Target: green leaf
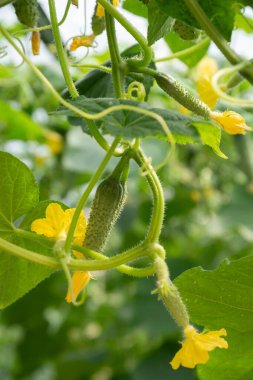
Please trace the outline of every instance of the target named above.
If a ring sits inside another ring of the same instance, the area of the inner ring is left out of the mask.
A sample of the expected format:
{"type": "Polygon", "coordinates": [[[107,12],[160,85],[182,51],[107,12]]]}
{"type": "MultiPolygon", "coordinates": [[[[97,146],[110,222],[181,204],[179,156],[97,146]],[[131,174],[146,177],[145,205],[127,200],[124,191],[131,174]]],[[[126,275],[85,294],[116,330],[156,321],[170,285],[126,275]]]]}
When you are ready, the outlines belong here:
{"type": "Polygon", "coordinates": [[[43,137],[43,130],[41,126],[35,122],[25,113],[23,111],[17,110],[12,107],[7,103],[1,100],[0,101],[0,107],[1,111],[0,118],[0,128],[1,138],[9,140],[13,139],[26,140],[35,140],[39,139],[43,137]]]}
{"type": "MultiPolygon", "coordinates": [[[[225,156],[219,149],[221,134],[220,128],[210,123],[199,117],[188,116],[174,111],[156,108],[151,108],[145,103],[129,100],[109,98],[99,99],[89,99],[81,96],[69,102],[78,108],[86,112],[94,114],[102,111],[112,106],[125,105],[133,106],[151,111],[163,117],[168,127],[172,133],[176,142],[180,144],[193,143],[202,143],[211,147],[220,157],[225,158],[225,156]]],[[[100,127],[103,133],[115,136],[121,136],[127,139],[131,139],[139,137],[145,137],[152,136],[167,139],[166,135],[159,122],[149,116],[131,111],[121,110],[105,115],[102,120],[97,122],[98,127],[100,127]]],[[[87,128],[83,119],[79,117],[72,111],[61,106],[56,113],[71,117],[74,125],[83,125],[85,133],[87,128]]]]}
{"type": "Polygon", "coordinates": [[[148,14],[147,7],[138,0],[125,0],[123,3],[123,9],[124,9],[138,16],[140,16],[146,18],[147,18],[148,14]]]}
{"type": "MultiPolygon", "coordinates": [[[[172,52],[175,53],[186,49],[194,46],[199,42],[194,41],[184,40],[179,37],[177,33],[171,32],[165,36],[165,40],[169,47],[172,52]]],[[[180,58],[179,59],[191,68],[197,65],[197,64],[206,54],[210,44],[207,39],[207,43],[199,49],[192,53],[184,57],[180,58]]]]}
{"type": "MultiPolygon", "coordinates": [[[[20,246],[47,255],[51,255],[52,251],[46,239],[38,239],[34,240],[32,236],[25,237],[20,233],[19,229],[14,226],[14,221],[16,225],[19,218],[37,205],[39,193],[38,188],[33,175],[26,165],[8,153],[0,152],[0,165],[1,169],[0,184],[1,191],[0,196],[0,237],[20,246]]],[[[22,296],[51,274],[52,270],[37,264],[32,263],[26,260],[15,257],[2,250],[0,252],[0,309],[4,308],[12,303],[22,296]]]]}
{"type": "MultiPolygon", "coordinates": [[[[235,5],[238,4],[237,0],[199,0],[198,2],[204,11],[225,38],[230,41],[231,36],[234,24],[235,13],[236,9],[235,5]]],[[[186,5],[185,0],[155,0],[159,8],[169,16],[182,21],[189,25],[199,29],[202,29],[198,23],[191,13],[186,5]]],[[[154,22],[159,22],[159,21],[154,19],[154,22]]]]}
{"type": "Polygon", "coordinates": [[[235,22],[235,27],[244,31],[245,32],[250,34],[253,33],[253,19],[246,16],[243,14],[239,13],[236,15],[235,22]]]}
{"type": "Polygon", "coordinates": [[[150,0],[148,4],[148,23],[149,21],[148,30],[148,34],[147,36],[149,45],[152,45],[158,40],[168,33],[171,29],[174,23],[174,19],[168,16],[161,8],[157,7],[155,0],[150,0]],[[152,21],[156,20],[156,22],[152,21]]]}
{"type": "Polygon", "coordinates": [[[216,269],[212,271],[206,271],[199,267],[188,270],[178,277],[175,282],[179,289],[183,299],[187,306],[192,322],[204,326],[209,329],[214,330],[225,328],[228,334],[227,338],[229,345],[229,349],[217,349],[210,353],[210,361],[203,366],[199,366],[199,376],[201,380],[213,380],[217,379],[221,380],[234,379],[234,380],[249,379],[247,376],[253,371],[253,364],[252,360],[253,350],[252,345],[253,331],[252,327],[253,311],[253,256],[249,256],[236,261],[225,261],[216,269]]]}

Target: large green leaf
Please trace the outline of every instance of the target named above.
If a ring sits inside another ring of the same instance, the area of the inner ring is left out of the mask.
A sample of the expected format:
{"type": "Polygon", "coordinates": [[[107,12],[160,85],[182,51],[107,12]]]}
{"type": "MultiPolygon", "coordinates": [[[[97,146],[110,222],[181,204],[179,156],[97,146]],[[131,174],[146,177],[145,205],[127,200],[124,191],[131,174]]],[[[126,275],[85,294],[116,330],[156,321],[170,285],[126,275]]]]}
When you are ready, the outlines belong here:
{"type": "MultiPolygon", "coordinates": [[[[15,226],[17,219],[22,216],[37,205],[38,199],[38,187],[32,174],[26,165],[8,153],[0,152],[0,166],[1,170],[0,183],[1,192],[0,195],[0,237],[20,246],[41,253],[48,255],[52,253],[49,243],[43,238],[34,240],[31,236],[24,237],[15,226]]],[[[22,296],[53,272],[47,268],[13,256],[6,252],[0,249],[0,309],[9,305],[22,296]]]]}
{"type": "Polygon", "coordinates": [[[217,349],[210,353],[210,360],[205,366],[199,366],[199,376],[201,380],[224,380],[231,379],[235,380],[250,379],[249,374],[253,373],[253,364],[252,360],[253,350],[252,344],[253,332],[253,256],[249,256],[236,261],[225,261],[216,269],[212,271],[206,271],[199,267],[188,270],[178,277],[175,281],[187,306],[192,322],[204,326],[209,329],[216,329],[225,328],[228,334],[227,339],[230,347],[226,350],[217,349]]]}
{"type": "MultiPolygon", "coordinates": [[[[225,155],[221,152],[219,147],[221,135],[220,128],[199,117],[189,116],[173,111],[169,110],[155,108],[151,108],[145,103],[129,100],[109,98],[99,99],[89,99],[81,96],[69,102],[78,108],[86,112],[94,114],[102,111],[112,106],[125,105],[133,106],[151,111],[159,115],[163,118],[174,137],[176,142],[180,144],[193,143],[202,143],[211,147],[221,157],[225,158],[225,155]]],[[[121,110],[110,113],[103,117],[102,121],[98,121],[97,124],[101,129],[103,133],[115,136],[121,136],[128,139],[132,139],[138,137],[145,137],[152,136],[166,139],[166,135],[159,122],[153,118],[140,113],[126,110],[121,110]]],[[[61,106],[56,112],[71,117],[74,125],[82,125],[87,133],[87,128],[84,120],[79,117],[72,111],[61,106]]]]}
{"type": "MultiPolygon", "coordinates": [[[[199,3],[205,12],[214,24],[219,30],[222,35],[229,41],[230,40],[234,24],[235,12],[236,9],[235,4],[239,3],[235,0],[199,0],[199,3]]],[[[187,24],[197,28],[202,29],[198,23],[191,13],[186,5],[186,0],[155,0],[159,8],[169,16],[183,21],[187,24]]],[[[153,22],[159,23],[159,20],[155,19],[154,18],[153,22]]]]}

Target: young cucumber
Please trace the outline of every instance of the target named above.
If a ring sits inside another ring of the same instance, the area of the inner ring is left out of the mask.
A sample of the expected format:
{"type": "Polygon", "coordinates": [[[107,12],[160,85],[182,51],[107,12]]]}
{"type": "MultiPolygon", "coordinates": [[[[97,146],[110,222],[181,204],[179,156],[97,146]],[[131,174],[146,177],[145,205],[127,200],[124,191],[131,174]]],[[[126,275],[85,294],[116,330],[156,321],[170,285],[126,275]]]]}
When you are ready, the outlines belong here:
{"type": "Polygon", "coordinates": [[[123,208],[126,198],[127,191],[126,186],[126,182],[121,180],[115,176],[112,175],[101,182],[97,189],[90,214],[85,238],[84,245],[86,247],[99,252],[103,252],[108,238],[113,227],[119,215],[123,208]]]}
{"type": "Polygon", "coordinates": [[[28,27],[33,27],[37,25],[38,15],[38,5],[37,0],[16,0],[13,4],[17,16],[19,21],[28,27]]]}

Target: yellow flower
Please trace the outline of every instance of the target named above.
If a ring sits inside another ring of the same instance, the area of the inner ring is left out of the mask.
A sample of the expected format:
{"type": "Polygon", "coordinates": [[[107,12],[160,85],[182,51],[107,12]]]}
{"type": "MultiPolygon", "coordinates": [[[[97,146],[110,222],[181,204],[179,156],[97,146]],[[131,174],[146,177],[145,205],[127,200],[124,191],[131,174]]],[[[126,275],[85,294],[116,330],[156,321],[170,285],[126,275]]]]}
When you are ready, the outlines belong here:
{"type": "Polygon", "coordinates": [[[175,371],[181,365],[188,368],[194,368],[198,364],[205,364],[209,360],[209,356],[208,352],[213,350],[218,347],[219,348],[228,348],[228,344],[225,339],[221,338],[221,336],[226,336],[227,334],[225,329],[223,328],[217,331],[212,331],[205,333],[198,333],[194,327],[189,324],[184,330],[185,340],[181,343],[182,347],[176,354],[170,364],[175,371]]]}
{"type": "Polygon", "coordinates": [[[239,134],[245,134],[247,130],[252,131],[252,128],[247,126],[245,122],[245,119],[239,114],[233,111],[226,111],[221,113],[219,112],[212,112],[211,116],[213,120],[214,120],[221,125],[225,132],[232,135],[239,134]]]}
{"type": "Polygon", "coordinates": [[[58,133],[53,131],[47,130],[44,131],[45,142],[49,148],[51,150],[52,154],[57,155],[62,152],[63,148],[63,140],[62,136],[58,133]]]}
{"type": "MultiPolygon", "coordinates": [[[[33,222],[31,226],[31,230],[36,233],[57,240],[65,240],[68,232],[75,209],[68,209],[64,211],[60,205],[56,203],[50,203],[46,210],[46,218],[38,219],[33,222]]],[[[91,278],[90,272],[85,271],[80,272],[75,272],[72,278],[73,283],[74,295],[75,300],[82,290],[88,283],[91,278]]],[[[86,229],[86,220],[83,210],[79,217],[75,231],[74,236],[73,243],[77,245],[82,245],[84,240],[86,229]]],[[[74,255],[79,259],[85,258],[80,252],[74,251],[74,255]]],[[[68,291],[66,298],[67,302],[71,302],[70,292],[68,291]]]]}
{"type": "MultiPolygon", "coordinates": [[[[105,13],[105,11],[103,7],[100,3],[98,3],[96,11],[96,16],[99,17],[103,17],[105,13]]],[[[117,7],[119,4],[119,0],[113,0],[113,2],[112,2],[114,7],[117,7]]]]}
{"type": "Polygon", "coordinates": [[[209,57],[204,57],[200,62],[197,67],[196,80],[196,88],[199,95],[199,98],[204,102],[212,109],[214,108],[217,102],[218,98],[218,96],[214,90],[211,83],[212,76],[214,75],[217,70],[217,65],[215,60],[209,57]]]}
{"type": "Polygon", "coordinates": [[[74,37],[70,46],[70,51],[74,51],[78,48],[82,46],[85,47],[92,47],[94,40],[96,36],[93,34],[86,36],[82,36],[74,37]]]}

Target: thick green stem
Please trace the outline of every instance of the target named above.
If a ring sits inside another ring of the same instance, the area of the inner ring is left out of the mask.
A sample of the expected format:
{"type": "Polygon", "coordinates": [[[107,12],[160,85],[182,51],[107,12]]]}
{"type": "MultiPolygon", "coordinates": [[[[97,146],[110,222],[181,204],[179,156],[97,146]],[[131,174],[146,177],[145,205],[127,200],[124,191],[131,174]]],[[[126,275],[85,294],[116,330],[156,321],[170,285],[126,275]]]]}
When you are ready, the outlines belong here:
{"type": "MultiPolygon", "coordinates": [[[[123,264],[115,268],[116,269],[121,272],[130,276],[137,277],[139,278],[146,277],[154,275],[155,271],[155,269],[153,265],[147,266],[149,267],[140,268],[136,268],[123,264]]],[[[84,256],[88,256],[94,259],[100,259],[98,260],[107,259],[109,258],[105,255],[101,253],[94,251],[89,250],[85,252],[83,252],[86,255],[84,256]]],[[[81,250],[79,246],[72,246],[72,249],[79,250],[81,250]]],[[[81,248],[83,250],[84,247],[81,248]]]]}
{"type": "MultiPolygon", "coordinates": [[[[148,254],[148,247],[145,245],[141,245],[141,246],[134,248],[110,258],[95,260],[91,260],[69,259],[68,264],[68,269],[75,271],[95,271],[111,269],[115,268],[123,264],[137,259],[148,254]]],[[[0,248],[4,251],[9,253],[17,257],[22,258],[41,265],[57,270],[62,268],[61,264],[58,258],[51,257],[39,254],[35,252],[20,247],[5,240],[0,237],[0,248]]],[[[92,251],[84,247],[74,246],[76,250],[81,251],[85,254],[92,251]]]]}
{"type": "MultiPolygon", "coordinates": [[[[228,43],[218,30],[213,24],[203,10],[199,4],[197,0],[185,0],[185,4],[196,19],[200,25],[215,44],[228,60],[228,61],[234,65],[243,62],[242,58],[232,49],[230,47],[228,43]]],[[[252,67],[250,68],[244,68],[239,72],[253,85],[253,71],[252,67]]]]}
{"type": "Polygon", "coordinates": [[[78,203],[73,216],[68,233],[65,244],[64,248],[66,252],[70,252],[71,243],[73,239],[74,233],[79,216],[88,198],[90,193],[96,184],[112,156],[120,140],[120,138],[115,138],[115,139],[100,165],[97,170],[92,177],[87,187],[78,203]]]}
{"type": "Polygon", "coordinates": [[[106,10],[134,37],[139,44],[143,50],[143,58],[137,59],[130,59],[129,58],[128,63],[133,66],[148,66],[152,58],[152,50],[148,45],[147,41],[143,35],[113,6],[106,0],[98,0],[98,1],[106,10]]]}
{"type": "Polygon", "coordinates": [[[112,68],[112,74],[115,96],[117,98],[122,98],[124,94],[124,76],[122,70],[122,68],[124,65],[122,61],[119,53],[115,30],[115,25],[113,17],[106,11],[105,13],[106,29],[109,49],[110,53],[112,68]]]}
{"type": "Polygon", "coordinates": [[[162,227],[164,215],[164,208],[165,210],[164,201],[164,196],[162,187],[159,179],[154,169],[145,156],[143,152],[139,149],[134,157],[134,159],[139,166],[145,171],[147,180],[150,186],[153,196],[153,207],[150,225],[146,238],[146,241],[154,243],[158,242],[162,227]]]}
{"type": "Polygon", "coordinates": [[[52,27],[54,37],[58,56],[63,75],[68,88],[70,93],[73,98],[78,96],[78,92],[74,84],[71,76],[69,71],[67,59],[66,54],[63,47],[60,34],[56,12],[56,9],[54,0],[48,0],[49,4],[50,16],[52,27]]]}

